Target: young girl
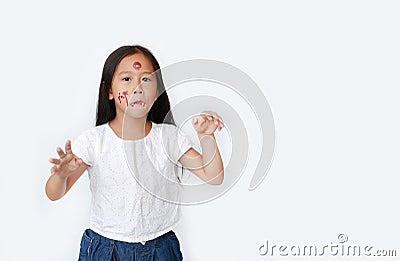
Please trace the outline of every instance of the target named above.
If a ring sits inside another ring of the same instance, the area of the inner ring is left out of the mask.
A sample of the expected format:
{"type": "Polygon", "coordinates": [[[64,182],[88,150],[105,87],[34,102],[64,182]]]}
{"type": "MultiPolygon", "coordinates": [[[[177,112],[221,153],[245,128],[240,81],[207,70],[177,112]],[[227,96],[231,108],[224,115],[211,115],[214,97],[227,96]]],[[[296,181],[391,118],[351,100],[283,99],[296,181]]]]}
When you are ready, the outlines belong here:
{"type": "MultiPolygon", "coordinates": [[[[46,194],[50,200],[58,200],[68,192],[84,171],[88,171],[92,196],[89,227],[83,232],[80,247],[79,260],[182,260],[179,240],[171,229],[180,220],[180,204],[171,204],[148,192],[138,181],[135,176],[145,177],[149,180],[155,180],[161,174],[179,183],[178,162],[204,181],[214,185],[222,184],[224,174],[223,165],[219,151],[215,141],[214,132],[224,127],[222,120],[215,112],[206,111],[192,119],[192,124],[199,137],[202,154],[194,149],[190,140],[175,125],[170,109],[170,103],[164,85],[158,62],[149,50],[139,45],[133,46],[122,46],[109,55],[104,65],[99,91],[96,121],[96,126],[84,132],[72,142],[67,139],[64,152],[59,146],[57,150],[59,157],[48,160],[54,164],[51,170],[51,175],[46,184],[46,194]],[[132,153],[128,156],[127,149],[131,149],[132,153]]],[[[162,185],[159,189],[160,194],[175,193],[170,191],[165,192],[162,185]]]]}

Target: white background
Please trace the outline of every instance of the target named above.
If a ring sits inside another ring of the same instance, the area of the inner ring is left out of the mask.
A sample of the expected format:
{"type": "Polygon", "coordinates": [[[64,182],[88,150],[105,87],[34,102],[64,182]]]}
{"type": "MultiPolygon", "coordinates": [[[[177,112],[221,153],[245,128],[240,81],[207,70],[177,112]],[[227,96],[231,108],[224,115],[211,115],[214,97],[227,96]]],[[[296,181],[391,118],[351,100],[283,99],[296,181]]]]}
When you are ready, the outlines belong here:
{"type": "MultiPolygon", "coordinates": [[[[145,1],[109,2],[55,1],[9,1],[0,3],[1,46],[0,50],[1,78],[1,157],[0,196],[1,200],[0,225],[0,260],[77,260],[81,235],[87,225],[90,197],[87,174],[83,176],[66,196],[59,201],[51,202],[45,196],[44,189],[51,165],[47,159],[56,155],[55,148],[94,125],[98,86],[104,61],[111,51],[124,44],[141,44],[152,50],[162,66],[192,58],[209,58],[232,64],[247,73],[262,89],[273,111],[277,135],[275,157],[267,177],[259,188],[252,192],[247,190],[258,157],[253,152],[250,166],[235,187],[218,199],[207,204],[183,208],[184,218],[176,230],[185,260],[309,260],[300,257],[260,256],[257,248],[268,239],[271,244],[314,244],[320,246],[337,242],[338,233],[346,233],[351,244],[371,245],[378,249],[396,249],[399,256],[399,187],[400,125],[399,120],[400,76],[400,4],[396,1],[242,1],[236,4],[229,1],[201,1],[193,2],[161,1],[157,3],[145,1]]],[[[250,141],[253,151],[257,151],[257,140],[261,137],[253,136],[250,141]]],[[[335,260],[339,258],[326,255],[324,260],[335,260]]],[[[247,109],[237,105],[239,113],[247,109]]],[[[220,146],[225,154],[229,146],[220,146]]],[[[339,260],[354,260],[348,256],[339,260]]],[[[382,257],[375,260],[394,260],[382,257]]]]}

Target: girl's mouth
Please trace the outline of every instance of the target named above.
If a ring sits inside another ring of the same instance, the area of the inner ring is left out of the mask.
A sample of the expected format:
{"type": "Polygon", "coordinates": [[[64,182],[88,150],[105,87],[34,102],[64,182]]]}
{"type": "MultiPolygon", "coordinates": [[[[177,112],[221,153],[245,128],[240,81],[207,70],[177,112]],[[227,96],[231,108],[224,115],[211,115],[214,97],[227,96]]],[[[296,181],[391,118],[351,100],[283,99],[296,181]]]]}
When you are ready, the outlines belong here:
{"type": "Polygon", "coordinates": [[[138,101],[131,102],[130,105],[131,106],[133,107],[138,106],[145,107],[145,102],[141,100],[136,100],[138,101]]]}

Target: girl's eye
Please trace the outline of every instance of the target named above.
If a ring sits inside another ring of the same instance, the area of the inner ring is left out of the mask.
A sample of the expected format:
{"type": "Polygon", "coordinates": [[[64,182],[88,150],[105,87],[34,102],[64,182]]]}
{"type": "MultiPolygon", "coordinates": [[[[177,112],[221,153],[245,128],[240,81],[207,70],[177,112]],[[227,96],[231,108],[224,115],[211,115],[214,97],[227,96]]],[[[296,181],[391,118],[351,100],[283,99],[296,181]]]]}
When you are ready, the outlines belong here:
{"type": "Polygon", "coordinates": [[[125,77],[121,80],[126,81],[130,81],[130,78],[129,77],[125,77]]]}
{"type": "Polygon", "coordinates": [[[142,81],[146,82],[150,82],[152,80],[148,77],[144,77],[143,76],[142,81]]]}

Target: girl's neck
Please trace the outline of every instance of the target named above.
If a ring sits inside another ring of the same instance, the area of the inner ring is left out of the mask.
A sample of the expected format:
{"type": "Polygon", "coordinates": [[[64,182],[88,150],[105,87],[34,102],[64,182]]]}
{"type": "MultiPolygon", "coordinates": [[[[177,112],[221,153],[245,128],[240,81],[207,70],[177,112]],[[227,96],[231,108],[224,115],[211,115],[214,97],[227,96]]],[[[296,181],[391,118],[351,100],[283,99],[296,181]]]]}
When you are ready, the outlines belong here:
{"type": "Polygon", "coordinates": [[[141,139],[148,135],[152,127],[152,123],[145,118],[134,118],[126,117],[123,119],[119,118],[121,117],[117,117],[112,120],[108,123],[113,130],[120,138],[128,140],[134,140],[141,139]]]}

